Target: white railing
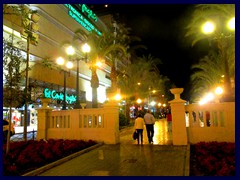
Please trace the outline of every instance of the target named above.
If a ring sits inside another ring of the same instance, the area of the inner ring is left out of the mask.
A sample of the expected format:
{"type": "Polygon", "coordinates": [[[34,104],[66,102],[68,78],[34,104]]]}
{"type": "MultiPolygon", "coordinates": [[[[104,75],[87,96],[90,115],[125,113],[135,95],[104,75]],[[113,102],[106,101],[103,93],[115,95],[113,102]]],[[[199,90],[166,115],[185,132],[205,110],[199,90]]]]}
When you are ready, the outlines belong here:
{"type": "Polygon", "coordinates": [[[64,110],[58,111],[54,111],[47,109],[43,109],[39,110],[38,114],[39,122],[38,135],[37,139],[73,139],[94,140],[103,142],[109,144],[115,144],[119,142],[119,111],[118,106],[107,106],[102,108],[84,109],[64,110]]]}
{"type": "Polygon", "coordinates": [[[196,104],[184,105],[186,101],[180,98],[180,94],[183,92],[183,88],[174,88],[169,90],[174,94],[174,99],[169,102],[171,106],[172,118],[172,129],[173,145],[185,145],[189,143],[194,144],[200,142],[208,142],[212,141],[225,142],[235,142],[235,102],[211,103],[206,104],[202,105],[196,104]]]}
{"type": "Polygon", "coordinates": [[[185,105],[186,115],[186,124],[187,128],[188,140],[191,143],[196,143],[202,141],[220,141],[235,142],[235,102],[226,102],[222,103],[211,103],[202,105],[196,104],[185,105]]]}

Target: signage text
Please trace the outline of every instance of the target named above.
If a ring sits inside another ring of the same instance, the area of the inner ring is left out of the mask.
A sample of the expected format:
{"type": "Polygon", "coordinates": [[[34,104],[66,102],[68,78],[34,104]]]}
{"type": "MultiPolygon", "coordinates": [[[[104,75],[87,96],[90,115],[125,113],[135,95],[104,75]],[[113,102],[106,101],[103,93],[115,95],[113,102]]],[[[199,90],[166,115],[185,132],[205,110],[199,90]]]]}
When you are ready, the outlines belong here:
{"type": "MultiPolygon", "coordinates": [[[[49,98],[51,99],[64,101],[64,94],[60,92],[58,92],[55,90],[51,90],[47,88],[45,88],[44,91],[44,96],[45,98],[49,98]]],[[[69,104],[74,104],[72,103],[76,102],[76,96],[72,95],[68,95],[66,92],[66,102],[69,104]]]]}

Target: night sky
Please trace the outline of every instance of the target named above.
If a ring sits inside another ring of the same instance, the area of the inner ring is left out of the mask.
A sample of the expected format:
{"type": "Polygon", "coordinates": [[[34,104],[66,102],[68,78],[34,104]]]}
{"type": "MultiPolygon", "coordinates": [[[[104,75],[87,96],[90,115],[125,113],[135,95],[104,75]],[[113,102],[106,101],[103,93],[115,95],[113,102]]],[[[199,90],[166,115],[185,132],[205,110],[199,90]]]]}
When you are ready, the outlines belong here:
{"type": "Polygon", "coordinates": [[[161,59],[163,64],[159,65],[158,68],[161,74],[168,77],[177,87],[182,87],[186,89],[189,89],[190,66],[204,56],[208,52],[206,41],[199,42],[193,48],[191,45],[191,41],[185,37],[186,29],[187,24],[190,22],[191,14],[194,9],[194,5],[184,4],[124,4],[118,5],[109,4],[109,8],[113,12],[117,12],[120,14],[120,18],[125,22],[127,26],[131,28],[134,34],[142,39],[142,44],[147,46],[148,50],[143,50],[137,53],[138,55],[142,54],[146,55],[150,54],[155,57],[161,59]]]}

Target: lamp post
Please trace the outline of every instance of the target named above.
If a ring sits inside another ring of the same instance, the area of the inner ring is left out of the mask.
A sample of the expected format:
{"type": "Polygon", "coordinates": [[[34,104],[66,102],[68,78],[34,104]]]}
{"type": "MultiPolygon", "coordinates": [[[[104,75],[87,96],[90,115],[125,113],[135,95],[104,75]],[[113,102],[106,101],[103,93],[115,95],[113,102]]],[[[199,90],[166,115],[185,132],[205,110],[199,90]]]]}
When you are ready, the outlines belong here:
{"type": "MultiPolygon", "coordinates": [[[[217,40],[217,44],[223,60],[224,66],[224,73],[225,82],[224,80],[225,88],[225,101],[231,101],[232,99],[232,92],[230,75],[229,68],[228,60],[226,50],[228,48],[228,44],[227,40],[232,37],[231,33],[227,34],[229,35],[224,34],[224,32],[218,32],[220,33],[215,33],[215,39],[217,40]]],[[[205,34],[212,34],[215,30],[215,24],[212,22],[209,21],[202,25],[202,32],[205,34]]],[[[230,19],[227,25],[228,25],[228,29],[232,31],[235,31],[235,17],[231,18],[233,19],[230,19]]]]}
{"type": "MultiPolygon", "coordinates": [[[[80,60],[78,57],[77,62],[77,69],[76,84],[76,96],[77,100],[76,98],[76,103],[74,108],[77,109],[81,108],[80,107],[79,91],[79,60],[80,60]]],[[[87,61],[87,53],[91,52],[90,51],[90,47],[86,42],[82,47],[82,51],[84,52],[85,56],[83,59],[85,60],[86,63],[87,61]]]]}
{"type": "MultiPolygon", "coordinates": [[[[64,95],[63,106],[62,110],[66,110],[66,79],[67,71],[66,70],[62,70],[64,71],[64,95]]],[[[57,64],[60,65],[64,65],[64,61],[66,61],[61,57],[60,56],[57,60],[57,64]]],[[[72,62],[67,62],[66,65],[67,68],[70,69],[74,66],[73,65],[72,62]]]]}
{"type": "Polygon", "coordinates": [[[76,103],[74,107],[74,109],[80,109],[80,105],[79,94],[79,59],[77,59],[77,68],[76,83],[76,103]]]}
{"type": "Polygon", "coordinates": [[[28,90],[29,83],[29,79],[28,74],[29,68],[30,44],[31,42],[31,44],[36,46],[38,43],[38,34],[36,33],[38,30],[39,29],[38,22],[40,18],[39,14],[35,11],[30,10],[23,5],[21,5],[22,13],[21,17],[22,19],[22,23],[23,29],[21,29],[21,36],[27,40],[27,47],[26,51],[27,57],[26,62],[25,87],[25,101],[24,120],[24,130],[23,128],[24,134],[24,140],[27,141],[27,128],[28,114],[28,110],[29,88],[28,90]],[[30,21],[29,19],[30,16],[30,21]]]}
{"type": "MultiPolygon", "coordinates": [[[[82,46],[82,50],[85,54],[85,57],[81,59],[79,58],[76,59],[77,63],[77,68],[76,83],[76,102],[74,108],[76,109],[80,109],[79,91],[79,61],[81,60],[85,60],[86,63],[87,61],[87,53],[90,52],[90,46],[86,43],[82,46]]],[[[66,52],[69,58],[70,61],[72,56],[74,53],[75,55],[75,49],[71,46],[70,46],[66,48],[66,52]]]]}
{"type": "MultiPolygon", "coordinates": [[[[96,64],[96,60],[92,60],[91,63],[90,67],[92,74],[91,80],[92,94],[92,108],[96,108],[98,107],[97,94],[97,89],[99,86],[99,80],[96,72],[97,70],[96,64]]],[[[86,59],[85,57],[86,63],[88,62],[87,59],[87,53],[90,52],[90,46],[86,43],[82,46],[82,50],[86,55],[86,59]]]]}
{"type": "MultiPolygon", "coordinates": [[[[96,72],[97,70],[96,64],[96,60],[92,60],[91,63],[90,67],[92,74],[91,80],[92,94],[92,108],[96,108],[98,107],[97,94],[97,89],[99,86],[99,80],[96,72]]],[[[86,63],[88,63],[87,58],[87,53],[90,52],[90,47],[86,42],[82,47],[82,51],[85,53],[86,57],[85,56],[86,63]]]]}

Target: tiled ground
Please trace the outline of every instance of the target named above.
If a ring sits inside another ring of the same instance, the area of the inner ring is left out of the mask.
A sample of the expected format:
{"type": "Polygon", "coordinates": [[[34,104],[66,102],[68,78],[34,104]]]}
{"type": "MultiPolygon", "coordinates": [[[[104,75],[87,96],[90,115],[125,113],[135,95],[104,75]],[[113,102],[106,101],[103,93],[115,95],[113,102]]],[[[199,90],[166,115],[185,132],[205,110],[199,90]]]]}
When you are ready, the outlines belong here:
{"type": "Polygon", "coordinates": [[[146,133],[144,130],[144,145],[137,145],[136,141],[132,140],[133,127],[123,129],[120,133],[120,144],[114,145],[104,145],[97,148],[59,165],[38,175],[41,176],[184,176],[189,174],[185,171],[188,168],[186,160],[187,152],[187,146],[172,146],[171,133],[167,132],[167,126],[166,121],[164,119],[156,121],[155,128],[154,144],[148,144],[146,133]]]}

